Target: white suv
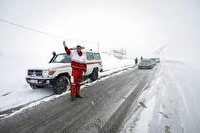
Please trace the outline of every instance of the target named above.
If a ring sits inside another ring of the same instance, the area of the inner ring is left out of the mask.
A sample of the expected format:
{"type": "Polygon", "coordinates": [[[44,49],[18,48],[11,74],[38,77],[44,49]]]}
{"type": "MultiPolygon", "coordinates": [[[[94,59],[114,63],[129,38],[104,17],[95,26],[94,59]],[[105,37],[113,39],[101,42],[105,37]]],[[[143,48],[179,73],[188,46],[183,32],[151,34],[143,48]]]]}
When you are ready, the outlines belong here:
{"type": "MultiPolygon", "coordinates": [[[[56,54],[54,51],[53,53],[53,57],[50,61],[46,66],[36,67],[38,68],[32,68],[28,69],[27,74],[26,80],[27,82],[33,89],[47,87],[52,87],[54,92],[57,94],[60,94],[68,89],[70,84],[70,79],[72,71],[71,65],[71,61],[70,57],[65,54],[67,53],[62,53],[56,54]]],[[[86,56],[87,70],[85,77],[88,77],[93,81],[97,79],[98,79],[98,72],[103,72],[102,63],[101,57],[99,52],[88,51],[84,51],[84,56],[86,56]]]]}

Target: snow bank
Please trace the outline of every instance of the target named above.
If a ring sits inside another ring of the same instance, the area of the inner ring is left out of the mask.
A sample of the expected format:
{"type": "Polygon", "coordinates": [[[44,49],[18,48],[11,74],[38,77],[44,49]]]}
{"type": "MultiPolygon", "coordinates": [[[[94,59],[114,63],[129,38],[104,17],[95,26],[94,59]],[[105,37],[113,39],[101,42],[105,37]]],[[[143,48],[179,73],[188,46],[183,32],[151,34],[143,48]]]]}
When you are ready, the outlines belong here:
{"type": "MultiPolygon", "coordinates": [[[[132,128],[136,133],[147,132],[153,133],[156,132],[175,132],[179,133],[186,132],[199,132],[200,128],[200,123],[199,125],[200,117],[200,112],[199,114],[200,107],[199,103],[200,99],[199,95],[200,93],[200,81],[199,83],[200,75],[200,70],[194,69],[190,66],[179,62],[174,62],[166,61],[161,63],[161,70],[156,78],[157,78],[155,84],[152,84],[148,92],[144,97],[147,108],[144,108],[140,115],[136,123],[136,126],[132,127],[132,128]],[[158,91],[152,91],[156,89],[158,91]]],[[[130,118],[132,122],[136,118],[130,118]]],[[[131,128],[130,125],[127,127],[131,128]]]]}
{"type": "Polygon", "coordinates": [[[136,103],[133,103],[131,110],[128,115],[126,122],[123,126],[121,133],[147,133],[149,130],[151,123],[152,118],[153,120],[154,115],[154,111],[156,106],[157,96],[158,87],[162,81],[163,80],[161,76],[160,75],[158,76],[156,75],[153,80],[148,86],[148,83],[142,93],[137,100],[136,103]]]}

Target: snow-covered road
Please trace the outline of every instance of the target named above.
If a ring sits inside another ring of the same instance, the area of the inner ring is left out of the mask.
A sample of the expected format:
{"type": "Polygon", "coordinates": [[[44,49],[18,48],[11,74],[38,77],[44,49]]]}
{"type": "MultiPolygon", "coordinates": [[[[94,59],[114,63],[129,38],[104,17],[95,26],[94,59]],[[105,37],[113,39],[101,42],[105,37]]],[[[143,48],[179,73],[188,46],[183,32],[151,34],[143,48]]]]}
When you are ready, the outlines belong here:
{"type": "MultiPolygon", "coordinates": [[[[46,88],[33,90],[26,82],[25,84],[25,78],[24,80],[25,75],[20,76],[20,70],[19,73],[16,73],[17,76],[21,78],[19,83],[15,83],[17,81],[15,80],[11,81],[7,79],[2,79],[2,81],[7,83],[6,89],[1,88],[0,91],[0,118],[17,110],[18,110],[23,107],[36,102],[41,101],[46,98],[51,96],[51,99],[58,96],[54,96],[53,97],[54,93],[51,88],[46,88]],[[14,85],[18,84],[15,87],[14,85]]],[[[102,53],[101,55],[102,57],[104,69],[104,72],[101,72],[99,75],[99,79],[100,79],[107,76],[112,75],[123,70],[134,66],[134,62],[130,59],[126,59],[120,60],[116,58],[112,55],[107,55],[109,54],[102,53]]],[[[86,83],[90,82],[90,80],[87,80],[83,82],[86,83]]],[[[17,77],[13,79],[18,79],[17,77]]],[[[70,92],[66,92],[65,94],[68,93],[70,92]]],[[[3,68],[6,69],[6,68],[7,67],[3,68]]],[[[23,74],[25,72],[24,70],[23,74]]],[[[7,60],[2,60],[5,61],[7,60]]]]}
{"type": "MultiPolygon", "coordinates": [[[[200,129],[200,116],[199,112],[200,108],[199,103],[200,99],[199,94],[200,83],[198,79],[200,79],[200,71],[179,62],[163,61],[152,70],[139,70],[135,67],[128,66],[110,70],[101,74],[101,78],[97,81],[90,83],[86,83],[81,87],[85,89],[81,90],[86,97],[83,101],[79,100],[74,104],[72,103],[66,103],[68,93],[57,96],[51,96],[30,104],[13,113],[4,114],[1,121],[2,125],[2,131],[10,131],[10,127],[14,127],[15,131],[18,132],[30,130],[34,132],[49,131],[49,130],[53,131],[57,130],[70,132],[74,130],[84,132],[90,131],[95,132],[108,131],[126,133],[148,133],[146,132],[155,133],[198,133],[200,129]],[[41,121],[45,121],[48,123],[44,123],[40,126],[41,123],[37,123],[38,117],[34,118],[32,112],[41,115],[41,121]],[[23,116],[19,124],[15,124],[18,120],[19,116],[23,116]],[[66,121],[62,124],[55,124],[59,121],[63,121],[64,117],[66,121]],[[77,125],[71,126],[79,120],[81,125],[77,125]],[[44,117],[42,112],[48,112],[44,117]],[[51,129],[53,123],[55,129],[51,129]],[[48,110],[51,108],[56,108],[52,110],[48,110]],[[71,116],[75,116],[72,120],[71,116]],[[66,107],[62,105],[65,103],[66,107]],[[79,113],[81,109],[83,112],[79,113]]],[[[49,92],[49,89],[39,90],[49,92]]]]}
{"type": "Polygon", "coordinates": [[[160,70],[156,77],[149,88],[145,90],[138,100],[138,103],[134,103],[132,110],[136,109],[140,111],[130,111],[129,116],[123,126],[121,132],[126,133],[134,132],[139,133],[144,133],[148,132],[153,133],[198,133],[200,129],[200,123],[199,125],[200,118],[200,114],[199,112],[200,108],[199,104],[200,98],[199,96],[200,92],[200,84],[199,80],[200,78],[199,74],[200,71],[192,69],[192,67],[185,64],[179,62],[163,61],[161,64],[160,70]],[[139,101],[142,101],[147,108],[141,108],[139,101]]]}
{"type": "Polygon", "coordinates": [[[149,70],[139,70],[135,67],[112,75],[112,76],[102,78],[98,81],[84,85],[81,93],[85,97],[82,99],[77,99],[73,102],[70,101],[70,97],[66,94],[61,95],[58,97],[50,100],[44,101],[37,105],[23,110],[19,112],[14,115],[7,116],[0,120],[0,132],[21,132],[19,133],[28,132],[88,132],[116,132],[120,123],[129,107],[137,98],[143,89],[147,87],[151,82],[157,69],[149,70]]]}

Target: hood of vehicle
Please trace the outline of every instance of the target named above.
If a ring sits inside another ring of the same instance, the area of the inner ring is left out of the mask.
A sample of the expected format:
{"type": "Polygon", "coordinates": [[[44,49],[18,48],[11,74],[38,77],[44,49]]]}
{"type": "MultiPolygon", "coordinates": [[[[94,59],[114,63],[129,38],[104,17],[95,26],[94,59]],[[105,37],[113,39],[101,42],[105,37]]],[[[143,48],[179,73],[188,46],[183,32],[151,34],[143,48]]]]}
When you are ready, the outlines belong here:
{"type": "Polygon", "coordinates": [[[62,68],[66,67],[70,67],[71,65],[71,63],[47,63],[49,64],[40,65],[32,67],[29,67],[28,70],[50,70],[62,68]]]}

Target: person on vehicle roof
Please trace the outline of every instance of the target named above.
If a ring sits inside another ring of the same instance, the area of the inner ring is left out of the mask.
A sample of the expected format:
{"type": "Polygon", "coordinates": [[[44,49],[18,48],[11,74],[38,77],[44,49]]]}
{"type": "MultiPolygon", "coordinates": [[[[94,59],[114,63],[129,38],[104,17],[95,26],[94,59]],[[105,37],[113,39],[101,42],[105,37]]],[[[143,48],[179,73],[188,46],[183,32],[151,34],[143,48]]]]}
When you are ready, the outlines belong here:
{"type": "Polygon", "coordinates": [[[72,74],[71,78],[70,93],[71,99],[69,100],[74,101],[76,96],[78,98],[82,98],[82,96],[80,94],[80,84],[82,79],[83,73],[83,72],[86,73],[87,69],[86,60],[85,56],[83,54],[82,49],[84,49],[84,47],[82,47],[79,45],[78,44],[76,48],[71,48],[71,49],[67,47],[65,41],[63,41],[63,45],[67,55],[70,56],[70,57],[72,61],[71,60],[72,74]]]}

